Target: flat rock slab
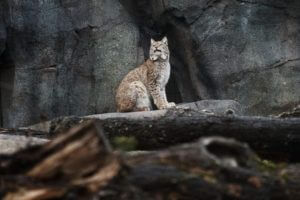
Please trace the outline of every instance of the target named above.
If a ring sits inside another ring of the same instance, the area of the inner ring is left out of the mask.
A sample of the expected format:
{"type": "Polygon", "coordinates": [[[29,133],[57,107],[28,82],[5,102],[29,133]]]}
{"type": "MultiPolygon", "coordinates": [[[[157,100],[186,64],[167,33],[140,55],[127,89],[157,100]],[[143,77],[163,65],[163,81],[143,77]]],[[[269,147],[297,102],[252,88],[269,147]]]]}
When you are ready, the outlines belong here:
{"type": "Polygon", "coordinates": [[[194,110],[205,111],[203,112],[219,115],[230,114],[243,115],[245,114],[244,109],[242,105],[236,101],[232,100],[201,100],[203,101],[199,101],[190,103],[179,104],[178,107],[187,107],[194,110]]]}

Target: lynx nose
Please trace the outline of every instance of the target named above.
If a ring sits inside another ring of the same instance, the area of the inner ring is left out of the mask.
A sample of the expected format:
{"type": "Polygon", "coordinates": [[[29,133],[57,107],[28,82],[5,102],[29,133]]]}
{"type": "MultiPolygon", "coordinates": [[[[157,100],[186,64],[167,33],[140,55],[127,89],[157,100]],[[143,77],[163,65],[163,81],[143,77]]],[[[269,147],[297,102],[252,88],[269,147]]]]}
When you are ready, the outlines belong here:
{"type": "Polygon", "coordinates": [[[154,51],[155,52],[161,52],[159,53],[163,52],[161,50],[156,48],[154,51]]]}

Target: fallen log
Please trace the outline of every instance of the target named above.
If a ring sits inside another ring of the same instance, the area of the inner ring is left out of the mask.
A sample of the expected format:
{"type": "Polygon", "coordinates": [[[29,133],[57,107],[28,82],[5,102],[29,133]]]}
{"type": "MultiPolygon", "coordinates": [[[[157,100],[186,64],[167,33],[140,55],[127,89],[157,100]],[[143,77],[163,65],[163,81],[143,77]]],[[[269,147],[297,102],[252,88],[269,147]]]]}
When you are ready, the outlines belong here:
{"type": "MultiPolygon", "coordinates": [[[[146,117],[144,112],[143,118],[119,118],[121,117],[101,119],[99,116],[99,122],[101,122],[105,131],[110,139],[121,136],[134,137],[137,141],[137,149],[142,150],[155,150],[182,143],[190,142],[205,136],[222,136],[228,138],[233,138],[248,143],[250,147],[264,157],[276,160],[291,161],[293,162],[300,161],[300,119],[282,119],[267,117],[253,117],[229,115],[212,115],[190,110],[182,110],[170,110],[161,117],[146,117]]],[[[139,115],[139,113],[131,113],[131,115],[139,115]]],[[[97,116],[93,116],[92,119],[97,119],[97,116]]]]}
{"type": "Polygon", "coordinates": [[[46,132],[36,130],[24,129],[10,129],[0,128],[0,154],[11,154],[17,151],[25,148],[29,146],[33,146],[35,145],[42,144],[48,141],[47,136],[48,138],[48,133],[46,132]]]}
{"type": "MultiPolygon", "coordinates": [[[[202,137],[209,136],[220,136],[232,138],[245,142],[260,155],[265,158],[274,160],[295,162],[300,161],[300,123],[300,118],[291,118],[285,119],[270,117],[240,116],[230,112],[221,115],[217,115],[203,111],[178,108],[180,109],[162,110],[146,112],[124,113],[112,113],[95,115],[83,117],[69,117],[61,118],[48,122],[46,131],[50,132],[49,135],[56,135],[75,125],[91,119],[95,120],[102,124],[108,138],[112,141],[118,137],[130,137],[137,141],[136,149],[141,150],[154,150],[168,147],[174,145],[194,141],[202,137]]],[[[29,128],[35,128],[38,126],[33,126],[29,128]]]]}
{"type": "MultiPolygon", "coordinates": [[[[143,120],[152,119],[157,119],[165,116],[168,110],[157,110],[149,112],[127,113],[107,113],[103,114],[91,115],[86,117],[70,116],[64,117],[60,117],[50,121],[47,121],[24,128],[24,130],[28,129],[28,130],[45,132],[53,135],[54,134],[59,132],[63,132],[67,130],[73,126],[82,122],[86,119],[96,119],[100,120],[113,118],[114,119],[139,119],[143,120]]],[[[176,107],[179,109],[183,109],[197,111],[204,113],[218,115],[223,115],[229,113],[233,114],[240,115],[244,114],[244,108],[237,102],[233,100],[204,100],[195,102],[179,104],[176,107]]]]}
{"type": "Polygon", "coordinates": [[[119,173],[120,167],[120,163],[115,155],[111,153],[111,149],[105,138],[95,125],[90,123],[73,129],[66,134],[42,146],[32,147],[11,156],[4,155],[0,156],[0,182],[5,184],[0,184],[0,195],[5,200],[33,200],[61,198],[67,197],[72,194],[72,190],[76,190],[76,188],[81,188],[85,191],[81,191],[83,196],[96,192],[101,188],[107,185],[109,181],[119,173]]]}
{"type": "Polygon", "coordinates": [[[197,142],[183,145],[159,151],[138,154],[113,152],[104,136],[101,126],[90,123],[84,124],[79,127],[75,128],[44,145],[27,149],[10,156],[0,156],[0,196],[5,200],[12,200],[21,199],[25,200],[62,199],[99,199],[103,200],[120,199],[124,200],[177,199],[201,200],[208,199],[216,200],[223,199],[261,199],[300,199],[300,182],[299,165],[283,166],[262,162],[250,149],[247,145],[234,140],[217,137],[203,138],[197,142]]]}
{"type": "Polygon", "coordinates": [[[0,135],[4,135],[19,136],[31,137],[40,138],[45,138],[49,137],[49,131],[46,131],[48,130],[42,128],[34,130],[35,129],[22,128],[16,129],[18,128],[0,128],[0,135]]]}
{"type": "Polygon", "coordinates": [[[1,134],[0,135],[0,154],[11,154],[20,150],[29,147],[27,146],[32,146],[46,143],[46,142],[50,140],[35,137],[20,135],[1,134]]]}
{"type": "Polygon", "coordinates": [[[300,199],[300,175],[299,170],[300,165],[292,165],[288,166],[278,165],[261,160],[251,151],[247,145],[238,142],[234,140],[217,137],[210,137],[204,138],[195,143],[192,143],[170,148],[162,151],[133,155],[126,156],[125,162],[131,169],[131,173],[126,180],[131,184],[137,185],[141,188],[154,196],[158,199],[195,199],[199,200],[216,199],[285,199],[300,199]]]}

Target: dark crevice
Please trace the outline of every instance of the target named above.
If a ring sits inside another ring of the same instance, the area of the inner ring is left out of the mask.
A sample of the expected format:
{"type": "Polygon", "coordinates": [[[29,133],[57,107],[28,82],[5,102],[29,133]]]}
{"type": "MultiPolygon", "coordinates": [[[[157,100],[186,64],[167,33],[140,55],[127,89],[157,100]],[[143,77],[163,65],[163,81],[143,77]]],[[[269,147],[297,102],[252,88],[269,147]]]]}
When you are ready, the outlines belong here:
{"type": "Polygon", "coordinates": [[[7,121],[8,123],[7,115],[8,109],[10,106],[11,100],[11,96],[13,88],[14,72],[15,68],[13,62],[13,61],[10,56],[8,48],[6,46],[6,49],[0,57],[0,127],[6,127],[7,121]]]}
{"type": "MultiPolygon", "coordinates": [[[[139,46],[143,49],[145,59],[149,58],[149,54],[150,40],[152,38],[156,40],[160,40],[163,36],[167,35],[166,27],[159,23],[154,19],[160,18],[160,16],[164,10],[165,6],[163,1],[141,1],[125,0],[119,1],[126,9],[132,17],[139,28],[140,32],[140,37],[139,46]],[[150,9],[144,9],[148,7],[150,9]]],[[[170,79],[166,89],[167,96],[169,101],[179,103],[183,102],[181,91],[179,88],[177,76],[174,72],[174,67],[171,62],[171,69],[172,67],[170,79]]],[[[176,53],[170,47],[171,55],[176,53]]],[[[169,44],[173,42],[169,38],[169,44]]]]}
{"type": "Polygon", "coordinates": [[[167,99],[171,102],[175,102],[177,104],[183,102],[182,99],[182,95],[180,95],[180,91],[178,87],[178,85],[176,81],[175,73],[173,72],[172,72],[168,83],[166,88],[167,94],[167,99]]]}
{"type": "MultiPolygon", "coordinates": [[[[149,57],[148,53],[150,44],[150,38],[158,40],[167,35],[169,42],[169,47],[171,55],[170,64],[171,62],[171,75],[167,89],[168,100],[178,103],[196,101],[202,99],[211,99],[216,98],[215,86],[213,81],[209,76],[207,69],[205,69],[205,61],[203,58],[199,58],[199,53],[195,54],[200,47],[194,41],[193,37],[186,27],[188,25],[188,21],[182,13],[181,15],[179,10],[173,9],[166,10],[165,5],[159,1],[144,1],[122,0],[121,3],[135,20],[135,23],[139,26],[141,37],[140,43],[144,51],[145,58],[149,57]]],[[[218,1],[212,1],[211,4],[212,4],[218,1]]]]}
{"type": "MultiPolygon", "coordinates": [[[[192,94],[194,94],[194,98],[192,100],[194,101],[202,99],[211,99],[216,98],[216,87],[214,83],[211,79],[207,70],[205,67],[205,59],[198,50],[202,48],[194,41],[192,34],[188,31],[187,24],[185,19],[176,17],[170,12],[166,12],[162,18],[166,20],[167,27],[166,31],[168,36],[172,41],[174,46],[172,48],[172,44],[170,41],[171,51],[172,52],[171,56],[176,55],[178,60],[179,59],[182,61],[183,65],[179,66],[181,69],[181,71],[186,71],[187,75],[188,74],[190,85],[192,85],[192,90],[189,88],[185,88],[192,94]],[[194,53],[197,52],[197,55],[194,53]]],[[[177,82],[182,82],[181,77],[177,82]]]]}

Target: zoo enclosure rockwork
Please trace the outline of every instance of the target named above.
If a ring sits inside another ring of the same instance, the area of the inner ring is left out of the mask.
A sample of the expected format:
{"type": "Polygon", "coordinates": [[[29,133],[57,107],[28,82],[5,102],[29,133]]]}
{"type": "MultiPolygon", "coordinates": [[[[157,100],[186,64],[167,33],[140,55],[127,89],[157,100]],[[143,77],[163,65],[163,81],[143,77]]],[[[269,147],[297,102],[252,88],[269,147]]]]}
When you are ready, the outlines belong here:
{"type": "Polygon", "coordinates": [[[300,2],[296,0],[287,1],[263,0],[252,1],[230,0],[213,1],[201,0],[150,1],[142,0],[103,0],[95,1],[89,0],[84,2],[76,0],[64,1],[13,1],[5,0],[0,2],[0,66],[1,126],[8,127],[24,126],[63,115],[84,115],[114,111],[114,91],[119,82],[127,72],[143,61],[147,56],[150,37],[158,38],[166,34],[170,41],[172,72],[171,78],[167,91],[170,101],[189,102],[201,99],[235,99],[245,106],[248,114],[255,115],[263,115],[276,114],[290,110],[300,103],[300,79],[300,2]]]}

